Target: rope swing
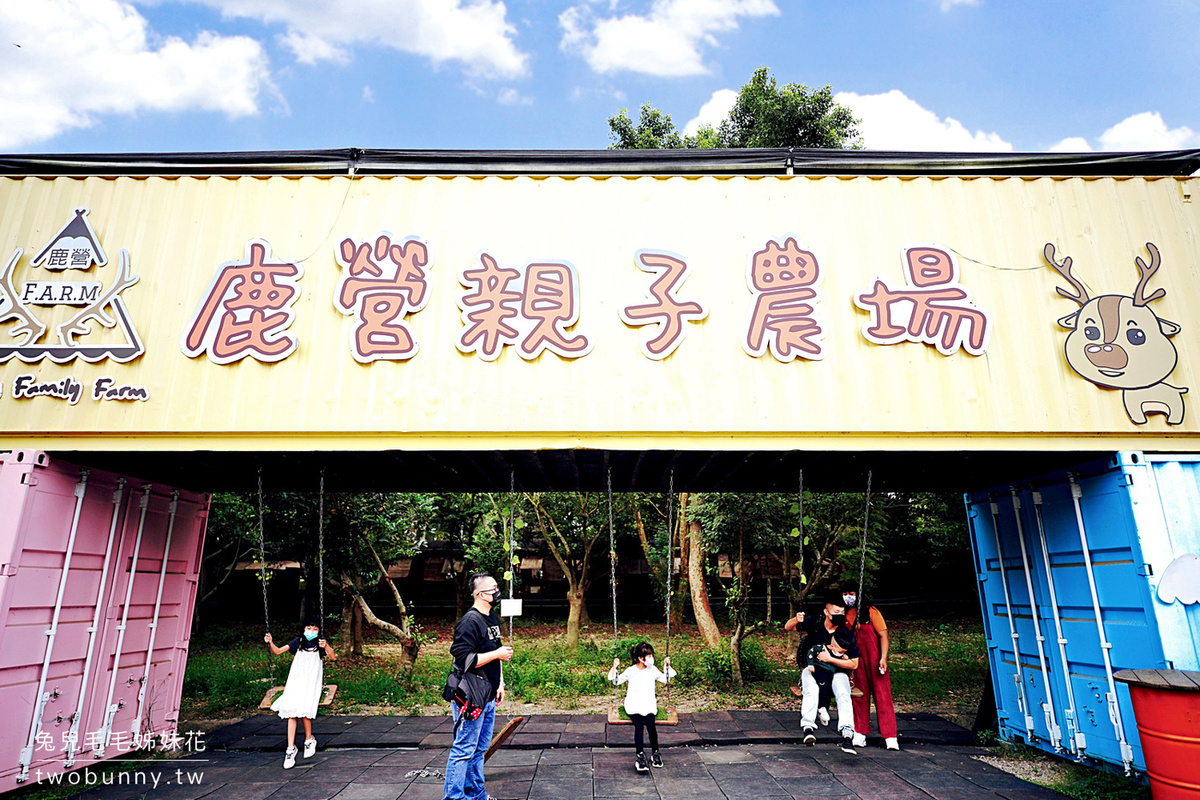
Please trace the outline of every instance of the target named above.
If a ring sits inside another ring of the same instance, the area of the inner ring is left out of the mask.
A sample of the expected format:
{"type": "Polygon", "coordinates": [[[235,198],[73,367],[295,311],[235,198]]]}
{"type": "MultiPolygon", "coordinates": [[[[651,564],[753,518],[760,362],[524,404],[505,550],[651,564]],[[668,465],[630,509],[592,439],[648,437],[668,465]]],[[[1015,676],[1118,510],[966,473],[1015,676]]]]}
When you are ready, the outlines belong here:
{"type": "MultiPolygon", "coordinates": [[[[258,511],[258,534],[260,578],[263,595],[264,619],[266,632],[270,634],[270,624],[265,549],[263,485],[263,471],[260,465],[257,477],[258,511]]],[[[325,469],[321,468],[319,480],[318,520],[318,547],[317,551],[318,583],[319,628],[323,631],[325,626],[324,599],[324,574],[323,565],[324,543],[324,517],[325,469]]],[[[275,685],[275,668],[273,654],[268,646],[267,652],[269,679],[270,687],[259,705],[259,709],[269,709],[273,701],[283,691],[284,687],[275,685]]],[[[330,706],[337,691],[337,685],[327,683],[323,688],[322,696],[319,702],[319,706],[330,706]]]]}
{"type": "MultiPolygon", "coordinates": [[[[615,542],[614,507],[612,487],[611,468],[607,468],[607,491],[610,549],[610,581],[612,589],[613,630],[614,654],[618,656],[619,641],[618,632],[616,555],[615,542]]],[[[665,603],[666,623],[666,635],[665,658],[669,658],[670,650],[670,623],[672,596],[673,562],[673,528],[674,476],[672,468],[670,475],[668,503],[667,546],[668,574],[665,603]]],[[[620,716],[618,685],[614,679],[613,687],[614,697],[608,716],[608,723],[620,725],[632,724],[631,720],[620,716]]],[[[664,707],[665,719],[656,720],[656,724],[667,725],[678,725],[677,709],[669,705],[670,699],[670,682],[669,677],[666,683],[666,699],[668,704],[664,707]]]]}

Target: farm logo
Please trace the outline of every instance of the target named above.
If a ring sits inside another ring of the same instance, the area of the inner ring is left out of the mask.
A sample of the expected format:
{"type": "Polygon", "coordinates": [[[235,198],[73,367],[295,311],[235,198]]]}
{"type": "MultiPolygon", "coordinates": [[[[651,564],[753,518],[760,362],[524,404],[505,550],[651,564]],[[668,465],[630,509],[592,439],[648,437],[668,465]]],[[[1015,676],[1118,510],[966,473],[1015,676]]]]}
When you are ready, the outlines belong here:
{"type": "Polygon", "coordinates": [[[121,293],[138,282],[140,276],[131,276],[128,250],[120,250],[116,274],[107,286],[87,273],[108,266],[108,259],[87,218],[89,208],[75,208],[73,217],[29,260],[27,279],[17,283],[15,276],[25,250],[18,246],[0,271],[0,331],[19,340],[15,343],[0,340],[0,364],[15,357],[25,362],[36,362],[48,358],[57,363],[66,363],[79,359],[93,363],[107,358],[123,364],[144,354],[144,346],[130,318],[121,293]],[[105,330],[94,330],[92,323],[98,323],[105,330]]]}
{"type": "Polygon", "coordinates": [[[1140,277],[1132,296],[1110,294],[1092,298],[1083,283],[1071,273],[1072,259],[1068,256],[1056,262],[1054,244],[1046,243],[1043,253],[1048,264],[1074,288],[1074,293],[1058,286],[1058,294],[1077,303],[1080,309],[1058,320],[1058,325],[1070,330],[1064,345],[1065,358],[1071,369],[1086,380],[1102,387],[1122,390],[1125,409],[1132,423],[1141,425],[1147,423],[1147,413],[1165,414],[1169,425],[1183,423],[1185,412],[1183,396],[1188,389],[1175,387],[1164,382],[1179,361],[1176,348],[1169,338],[1181,330],[1180,325],[1157,316],[1148,303],[1165,297],[1166,291],[1160,288],[1146,296],[1145,289],[1161,264],[1160,252],[1152,242],[1145,245],[1151,261],[1147,264],[1141,257],[1134,258],[1140,277]]]}

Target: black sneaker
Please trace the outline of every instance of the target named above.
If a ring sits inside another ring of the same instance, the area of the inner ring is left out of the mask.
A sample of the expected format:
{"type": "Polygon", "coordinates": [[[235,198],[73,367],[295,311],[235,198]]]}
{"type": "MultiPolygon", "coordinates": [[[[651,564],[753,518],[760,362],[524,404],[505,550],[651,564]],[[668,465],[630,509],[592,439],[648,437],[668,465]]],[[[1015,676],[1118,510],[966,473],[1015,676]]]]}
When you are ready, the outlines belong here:
{"type": "Polygon", "coordinates": [[[645,773],[649,772],[645,755],[643,752],[636,753],[635,766],[636,771],[640,773],[645,773]]]}
{"type": "Polygon", "coordinates": [[[807,746],[814,746],[816,742],[815,729],[811,728],[805,728],[804,731],[803,743],[807,746]]]}
{"type": "Polygon", "coordinates": [[[853,745],[853,739],[852,735],[843,735],[841,747],[840,749],[844,752],[853,755],[857,755],[857,751],[853,745]]]}
{"type": "Polygon", "coordinates": [[[659,751],[656,750],[652,752],[650,762],[652,767],[659,768],[663,768],[663,763],[659,751]]]}

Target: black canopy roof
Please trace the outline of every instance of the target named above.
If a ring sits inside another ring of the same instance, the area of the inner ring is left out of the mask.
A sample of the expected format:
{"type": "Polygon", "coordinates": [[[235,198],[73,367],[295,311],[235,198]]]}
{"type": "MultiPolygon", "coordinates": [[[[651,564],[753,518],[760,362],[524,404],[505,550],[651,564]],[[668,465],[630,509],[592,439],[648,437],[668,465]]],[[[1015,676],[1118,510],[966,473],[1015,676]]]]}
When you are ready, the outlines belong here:
{"type": "Polygon", "coordinates": [[[777,148],[705,150],[421,150],[348,148],[315,150],[186,153],[69,154],[0,155],[0,174],[12,176],[137,175],[328,175],[351,174],[390,175],[774,175],[797,174],[801,175],[1026,176],[1188,176],[1200,169],[1200,149],[1125,153],[965,153],[777,148]]]}

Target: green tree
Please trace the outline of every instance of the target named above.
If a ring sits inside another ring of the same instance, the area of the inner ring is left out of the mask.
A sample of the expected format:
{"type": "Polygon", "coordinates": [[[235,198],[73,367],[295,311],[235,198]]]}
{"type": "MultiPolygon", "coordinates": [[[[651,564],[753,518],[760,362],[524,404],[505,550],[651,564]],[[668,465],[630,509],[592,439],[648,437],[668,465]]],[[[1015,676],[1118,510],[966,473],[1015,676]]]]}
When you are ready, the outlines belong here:
{"type": "Polygon", "coordinates": [[[683,136],[676,129],[670,116],[647,103],[643,104],[637,125],[629,118],[627,108],[608,119],[612,149],[741,148],[753,147],[856,148],[861,146],[857,121],[849,108],[836,102],[830,85],[814,89],[801,84],[789,83],[780,87],[769,70],[764,66],[756,70],[748,83],[742,87],[731,111],[718,127],[704,126],[694,136],[683,136]]]}
{"type": "Polygon", "coordinates": [[[387,566],[398,559],[415,555],[424,544],[432,530],[435,506],[435,495],[412,493],[337,493],[328,495],[326,501],[325,570],[347,596],[348,602],[344,607],[339,648],[344,654],[362,654],[362,621],[396,636],[402,647],[401,671],[410,671],[426,638],[410,614],[402,597],[387,572],[387,566]],[[389,588],[397,608],[398,623],[392,623],[378,616],[367,601],[364,592],[382,583],[389,588]]]}
{"type": "Polygon", "coordinates": [[[731,148],[749,147],[852,148],[860,146],[857,121],[848,107],[836,103],[829,84],[816,90],[794,82],[778,87],[774,77],[766,67],[760,67],[740,91],[733,107],[717,130],[720,146],[731,148]]]}
{"type": "Polygon", "coordinates": [[[749,616],[751,590],[762,559],[783,545],[791,520],[787,495],[748,493],[709,493],[698,496],[692,510],[692,519],[700,522],[708,551],[728,551],[732,565],[732,577],[727,581],[726,602],[733,628],[730,638],[733,684],[743,686],[741,663],[742,645],[746,638],[765,629],[766,620],[750,621],[749,616]]]}

